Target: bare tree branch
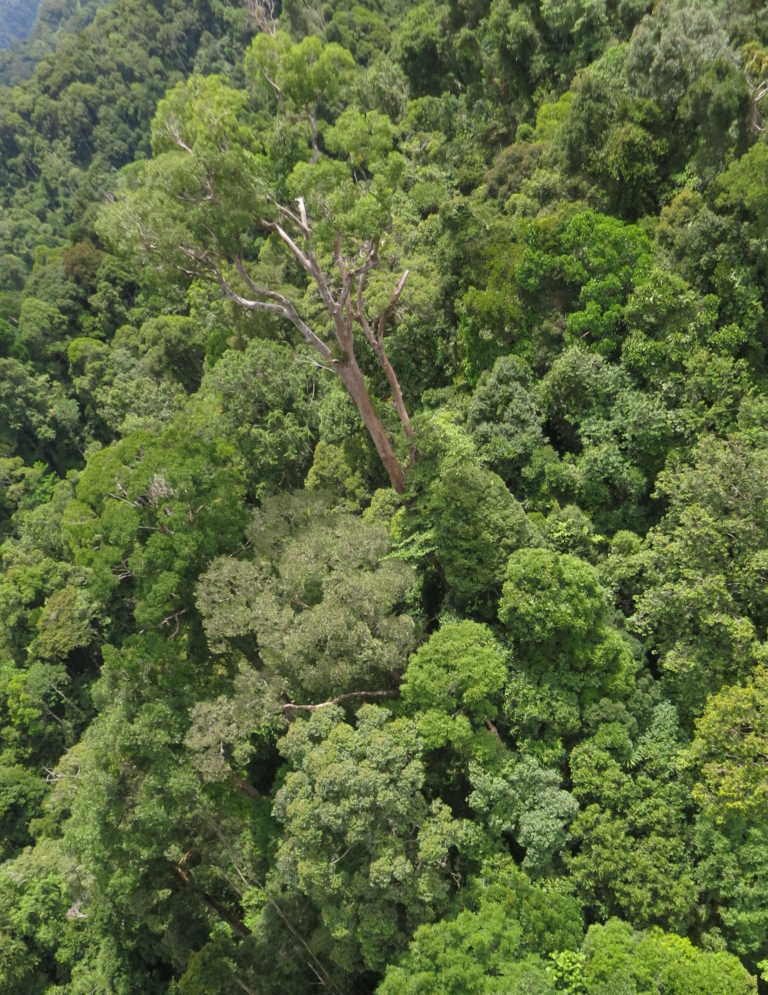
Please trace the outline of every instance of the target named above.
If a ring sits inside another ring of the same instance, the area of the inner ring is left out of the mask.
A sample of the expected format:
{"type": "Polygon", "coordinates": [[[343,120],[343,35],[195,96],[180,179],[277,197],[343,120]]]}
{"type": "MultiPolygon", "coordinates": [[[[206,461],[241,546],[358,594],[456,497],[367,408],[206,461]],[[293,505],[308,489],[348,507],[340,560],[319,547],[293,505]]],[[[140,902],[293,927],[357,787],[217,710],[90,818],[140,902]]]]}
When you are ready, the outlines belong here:
{"type": "Polygon", "coordinates": [[[374,699],[381,700],[398,698],[400,693],[398,689],[393,690],[348,692],[340,695],[330,700],[317,704],[299,704],[292,702],[285,703],[283,707],[289,717],[291,712],[299,710],[313,712],[328,707],[339,704],[345,701],[353,699],[374,699]]]}
{"type": "Polygon", "coordinates": [[[379,342],[383,343],[385,329],[386,325],[393,315],[396,304],[402,293],[410,272],[407,268],[398,283],[387,307],[380,317],[378,323],[378,334],[379,342]]]}
{"type": "Polygon", "coordinates": [[[491,720],[487,717],[485,717],[485,723],[487,727],[492,733],[499,742],[503,744],[503,740],[502,740],[497,728],[491,720]]]}
{"type": "MultiPolygon", "coordinates": [[[[389,383],[394,403],[407,439],[413,434],[399,382],[383,348],[384,330],[393,313],[408,276],[408,271],[403,275],[377,325],[378,335],[374,334],[363,313],[362,295],[366,274],[379,264],[378,238],[368,239],[359,243],[361,264],[351,269],[345,264],[341,247],[341,234],[337,235],[333,258],[341,277],[340,297],[335,298],[327,277],[312,246],[312,229],[304,198],[297,198],[299,213],[274,201],[279,216],[285,219],[286,224],[261,218],[261,226],[276,235],[315,284],[321,299],[333,323],[334,334],[343,354],[339,355],[305,321],[289,298],[257,283],[252,279],[239,255],[179,244],[176,248],[190,261],[186,266],[176,263],[178,270],[194,277],[214,278],[226,299],[246,310],[267,312],[284,318],[293,324],[305,341],[320,353],[325,366],[342,380],[356,406],[397,493],[405,492],[404,472],[390,439],[371,399],[367,385],[354,353],[354,326],[356,318],[360,322],[389,383]],[[223,270],[224,264],[232,264],[253,297],[245,296],[234,289],[223,270]],[[290,225],[296,229],[305,243],[303,249],[289,230],[290,225]],[[357,307],[353,298],[353,283],[358,280],[357,307]]],[[[411,462],[416,454],[411,443],[411,462]]]]}
{"type": "Polygon", "coordinates": [[[233,290],[217,266],[211,263],[211,269],[226,297],[245,309],[265,311],[283,316],[295,326],[307,343],[316,348],[328,363],[336,363],[330,348],[302,319],[292,302],[285,296],[257,285],[251,280],[240,258],[236,256],[233,261],[240,276],[253,292],[266,297],[275,303],[244,298],[233,290]]]}
{"type": "Polygon", "coordinates": [[[278,236],[286,245],[300,263],[307,273],[312,273],[312,266],[309,260],[282,226],[276,222],[270,222],[266,220],[262,220],[263,226],[270,230],[274,231],[278,236]]]}
{"type": "MultiPolygon", "coordinates": [[[[393,400],[407,439],[412,439],[413,431],[405,404],[398,378],[386,354],[383,343],[384,329],[402,292],[410,270],[406,270],[398,284],[387,307],[378,322],[378,336],[374,334],[364,314],[362,295],[364,286],[365,272],[361,275],[358,282],[356,315],[362,327],[367,340],[373,349],[381,366],[385,373],[392,393],[393,400]]],[[[411,460],[415,454],[411,447],[411,460]]]]}
{"type": "Polygon", "coordinates": [[[260,31],[266,34],[275,35],[277,28],[277,22],[275,18],[275,7],[274,0],[245,0],[245,5],[260,31]]]}
{"type": "Polygon", "coordinates": [[[756,83],[753,80],[750,74],[750,70],[758,58],[756,53],[745,67],[744,71],[747,84],[752,100],[752,119],[754,128],[759,132],[765,132],[765,127],[762,122],[760,112],[760,103],[768,94],[768,78],[756,83]]]}
{"type": "Polygon", "coordinates": [[[308,231],[309,227],[306,209],[305,204],[305,199],[303,196],[296,199],[299,206],[302,224],[308,231]]]}
{"type": "MultiPolygon", "coordinates": [[[[306,221],[306,213],[304,210],[302,220],[294,214],[290,209],[278,203],[275,203],[277,210],[291,220],[299,228],[306,239],[311,238],[311,231],[306,221]]],[[[302,202],[304,198],[299,198],[302,202]]]]}

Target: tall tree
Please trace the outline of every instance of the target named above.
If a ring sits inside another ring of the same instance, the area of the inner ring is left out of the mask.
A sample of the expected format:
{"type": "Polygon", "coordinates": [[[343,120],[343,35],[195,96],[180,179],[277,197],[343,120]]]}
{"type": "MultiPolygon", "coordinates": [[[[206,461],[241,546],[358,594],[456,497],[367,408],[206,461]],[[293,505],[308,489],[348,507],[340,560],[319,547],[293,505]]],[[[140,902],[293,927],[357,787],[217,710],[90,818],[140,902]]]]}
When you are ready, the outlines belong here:
{"type": "Polygon", "coordinates": [[[99,227],[103,238],[130,253],[152,252],[162,263],[192,277],[215,281],[227,299],[248,312],[260,311],[287,319],[319,356],[319,365],[340,377],[355,404],[397,493],[404,490],[404,469],[366,382],[355,352],[355,325],[359,326],[386,378],[405,438],[411,440],[412,428],[397,375],[385,352],[384,337],[408,278],[408,270],[393,278],[387,292],[368,293],[369,274],[381,265],[384,247],[393,241],[392,196],[403,187],[404,157],[394,149],[395,128],[384,114],[347,109],[322,131],[326,155],[319,149],[319,106],[332,107],[353,75],[352,55],[335,42],[324,46],[314,35],[297,44],[279,32],[256,37],[245,62],[267,101],[276,102],[276,112],[265,129],[254,128],[247,93],[229,87],[222,78],[193,76],[177,86],[159,105],[153,125],[154,161],[129,169],[114,204],[105,210],[99,227]],[[290,277],[270,278],[261,258],[265,235],[268,249],[276,242],[292,264],[290,277]]]}

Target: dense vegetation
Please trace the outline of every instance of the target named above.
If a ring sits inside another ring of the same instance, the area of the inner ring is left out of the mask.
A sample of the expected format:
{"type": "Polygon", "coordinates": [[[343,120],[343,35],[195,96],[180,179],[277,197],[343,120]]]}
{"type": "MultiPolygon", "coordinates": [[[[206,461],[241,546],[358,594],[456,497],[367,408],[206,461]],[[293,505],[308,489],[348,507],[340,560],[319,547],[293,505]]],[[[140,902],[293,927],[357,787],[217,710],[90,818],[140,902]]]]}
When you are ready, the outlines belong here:
{"type": "Polygon", "coordinates": [[[33,39],[1,56],[0,127],[0,988],[7,995],[353,995],[743,995],[768,990],[768,146],[768,8],[754,0],[453,0],[235,4],[225,0],[127,0],[73,5],[44,2],[33,39]]]}

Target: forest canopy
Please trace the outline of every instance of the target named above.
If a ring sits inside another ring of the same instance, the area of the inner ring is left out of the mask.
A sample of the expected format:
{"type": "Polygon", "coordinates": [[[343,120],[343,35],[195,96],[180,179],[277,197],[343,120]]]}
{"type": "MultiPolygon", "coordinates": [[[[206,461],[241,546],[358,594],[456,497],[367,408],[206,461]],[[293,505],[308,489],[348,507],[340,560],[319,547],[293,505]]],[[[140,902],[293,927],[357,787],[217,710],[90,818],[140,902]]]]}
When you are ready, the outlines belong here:
{"type": "Polygon", "coordinates": [[[748,995],[768,991],[768,140],[768,9],[756,0],[328,0],[88,0],[42,0],[32,34],[0,53],[0,992],[16,995],[748,995]]]}

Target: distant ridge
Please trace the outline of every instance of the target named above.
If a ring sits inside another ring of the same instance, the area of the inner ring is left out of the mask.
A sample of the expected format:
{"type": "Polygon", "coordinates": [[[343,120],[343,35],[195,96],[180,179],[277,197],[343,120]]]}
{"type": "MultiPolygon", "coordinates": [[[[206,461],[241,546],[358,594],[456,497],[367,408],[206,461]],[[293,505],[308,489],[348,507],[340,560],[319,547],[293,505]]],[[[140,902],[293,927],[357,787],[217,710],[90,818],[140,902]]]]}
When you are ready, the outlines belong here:
{"type": "Polygon", "coordinates": [[[65,35],[82,29],[92,21],[98,9],[106,5],[110,0],[0,0],[0,85],[12,86],[31,77],[36,65],[43,57],[54,49],[58,40],[65,35]]]}
{"type": "Polygon", "coordinates": [[[41,0],[0,0],[0,48],[4,49],[10,47],[15,40],[21,40],[26,38],[33,28],[38,5],[41,0]]]}

